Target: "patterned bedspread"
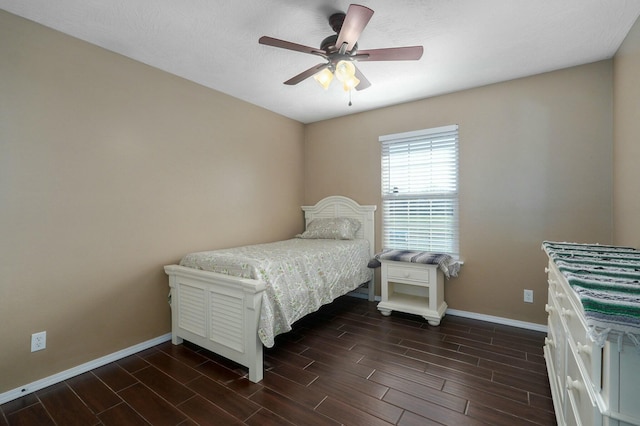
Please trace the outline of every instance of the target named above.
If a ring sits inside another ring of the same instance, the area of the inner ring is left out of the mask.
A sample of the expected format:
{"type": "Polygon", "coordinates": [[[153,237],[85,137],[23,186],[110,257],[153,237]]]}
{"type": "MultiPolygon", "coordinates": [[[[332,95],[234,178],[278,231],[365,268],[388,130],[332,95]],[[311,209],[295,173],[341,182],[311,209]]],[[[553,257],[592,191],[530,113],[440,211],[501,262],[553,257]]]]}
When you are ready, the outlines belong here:
{"type": "Polygon", "coordinates": [[[626,247],[591,245],[549,242],[544,241],[543,248],[564,276],[581,301],[591,336],[598,345],[603,346],[608,334],[613,332],[621,336],[626,335],[640,348],[640,290],[640,251],[626,247]]]}
{"type": "Polygon", "coordinates": [[[263,300],[258,336],[266,347],[273,347],[275,336],[291,330],[291,325],[297,320],[373,278],[373,272],[367,268],[369,257],[369,243],[365,240],[293,239],[278,242],[187,254],[181,261],[180,265],[193,268],[263,281],[266,285],[263,300]]]}

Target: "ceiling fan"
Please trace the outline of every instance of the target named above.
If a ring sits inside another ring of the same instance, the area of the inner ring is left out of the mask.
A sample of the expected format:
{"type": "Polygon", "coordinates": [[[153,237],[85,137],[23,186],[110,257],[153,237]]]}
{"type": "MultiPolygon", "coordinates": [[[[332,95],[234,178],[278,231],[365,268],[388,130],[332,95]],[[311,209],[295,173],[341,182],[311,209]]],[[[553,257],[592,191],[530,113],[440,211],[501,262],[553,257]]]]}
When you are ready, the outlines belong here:
{"type": "Polygon", "coordinates": [[[373,15],[374,11],[364,6],[351,4],[346,13],[335,13],[329,17],[329,24],[336,33],[324,39],[320,45],[319,49],[266,36],[262,36],[259,40],[260,44],[316,55],[327,61],[298,74],[283,83],[289,85],[295,85],[312,76],[327,90],[334,76],[343,83],[344,90],[348,91],[352,89],[361,90],[368,88],[371,84],[362,73],[355,67],[354,62],[359,61],[383,61],[416,60],[420,59],[423,53],[423,46],[413,46],[365,50],[359,50],[357,42],[360,35],[373,15]]]}

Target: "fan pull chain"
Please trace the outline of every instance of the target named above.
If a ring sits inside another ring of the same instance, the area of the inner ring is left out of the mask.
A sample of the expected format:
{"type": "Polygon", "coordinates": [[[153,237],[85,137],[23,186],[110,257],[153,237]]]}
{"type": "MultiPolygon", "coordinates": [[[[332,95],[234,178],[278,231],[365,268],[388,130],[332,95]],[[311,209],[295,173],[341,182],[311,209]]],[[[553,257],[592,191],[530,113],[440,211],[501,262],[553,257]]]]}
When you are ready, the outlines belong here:
{"type": "Polygon", "coordinates": [[[351,108],[352,104],[351,97],[352,90],[350,88],[349,93],[349,101],[348,106],[350,106],[351,108]]]}

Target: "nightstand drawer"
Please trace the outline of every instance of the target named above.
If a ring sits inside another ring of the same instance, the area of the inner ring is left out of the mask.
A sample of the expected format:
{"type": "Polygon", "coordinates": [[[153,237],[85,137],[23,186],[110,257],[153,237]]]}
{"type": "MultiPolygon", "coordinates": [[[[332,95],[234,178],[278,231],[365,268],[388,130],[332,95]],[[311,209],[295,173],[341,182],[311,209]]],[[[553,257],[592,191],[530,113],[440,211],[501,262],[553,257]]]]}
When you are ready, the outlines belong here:
{"type": "Polygon", "coordinates": [[[426,285],[431,282],[430,275],[430,268],[426,268],[423,266],[418,266],[409,264],[401,265],[389,264],[387,268],[387,277],[389,281],[393,281],[395,279],[405,281],[403,280],[418,281],[426,285]]]}

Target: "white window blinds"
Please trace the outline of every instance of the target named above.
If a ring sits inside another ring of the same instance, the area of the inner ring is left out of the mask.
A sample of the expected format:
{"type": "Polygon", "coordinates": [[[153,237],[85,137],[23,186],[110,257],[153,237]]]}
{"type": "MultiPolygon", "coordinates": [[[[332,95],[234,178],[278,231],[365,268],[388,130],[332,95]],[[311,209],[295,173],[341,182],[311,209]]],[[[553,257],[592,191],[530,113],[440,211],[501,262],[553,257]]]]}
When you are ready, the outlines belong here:
{"type": "Polygon", "coordinates": [[[381,136],[382,158],[383,240],[383,248],[388,249],[400,249],[447,253],[455,256],[459,255],[458,234],[458,125],[452,125],[437,128],[405,133],[381,136]]]}

